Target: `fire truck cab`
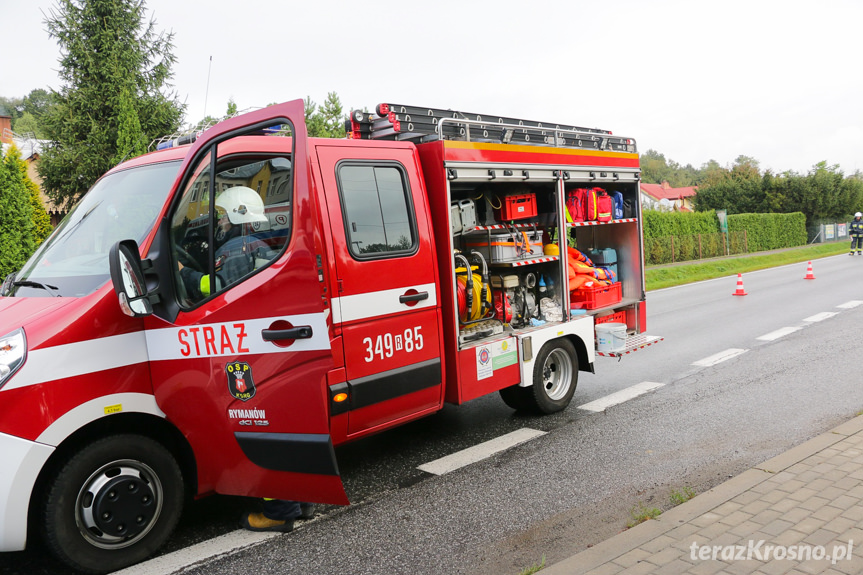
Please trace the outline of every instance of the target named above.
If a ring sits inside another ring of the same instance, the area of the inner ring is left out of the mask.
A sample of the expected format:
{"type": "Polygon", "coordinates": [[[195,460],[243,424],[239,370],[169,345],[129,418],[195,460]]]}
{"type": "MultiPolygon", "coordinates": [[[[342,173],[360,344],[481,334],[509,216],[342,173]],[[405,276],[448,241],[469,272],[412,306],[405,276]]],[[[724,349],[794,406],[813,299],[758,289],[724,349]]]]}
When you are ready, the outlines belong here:
{"type": "Polygon", "coordinates": [[[512,408],[551,413],[568,407],[581,371],[593,371],[596,355],[621,356],[662,339],[647,336],[636,142],[604,131],[387,105],[372,114],[352,113],[349,140],[307,138],[301,99],[229,119],[199,135],[192,145],[173,145],[123,163],[101,178],[18,273],[5,279],[0,295],[0,447],[5,463],[0,473],[0,551],[24,550],[29,534],[39,536],[60,560],[81,572],[109,572],[140,561],[156,552],[177,525],[185,500],[213,493],[347,504],[334,447],[496,391],[512,408]],[[624,217],[579,221],[567,209],[567,200],[586,187],[619,194],[632,210],[624,217]],[[588,282],[576,291],[573,256],[594,249],[614,252],[614,282],[588,282]],[[596,342],[597,325],[618,324],[622,344],[610,349],[596,342]]]}

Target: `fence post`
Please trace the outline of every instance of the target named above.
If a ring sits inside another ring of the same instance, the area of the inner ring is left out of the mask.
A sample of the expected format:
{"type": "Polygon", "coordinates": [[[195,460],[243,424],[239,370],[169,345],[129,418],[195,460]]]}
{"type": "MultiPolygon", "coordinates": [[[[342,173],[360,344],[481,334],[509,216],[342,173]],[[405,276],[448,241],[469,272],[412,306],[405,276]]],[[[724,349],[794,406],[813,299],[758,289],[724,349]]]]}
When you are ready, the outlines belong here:
{"type": "Polygon", "coordinates": [[[702,254],[702,235],[698,233],[698,252],[699,258],[697,259],[703,259],[702,254]]]}
{"type": "Polygon", "coordinates": [[[670,236],[671,242],[671,263],[675,263],[675,258],[674,239],[674,235],[670,236]]]}
{"type": "Polygon", "coordinates": [[[749,253],[748,248],[748,237],[747,230],[744,229],[744,253],[749,253]]]}

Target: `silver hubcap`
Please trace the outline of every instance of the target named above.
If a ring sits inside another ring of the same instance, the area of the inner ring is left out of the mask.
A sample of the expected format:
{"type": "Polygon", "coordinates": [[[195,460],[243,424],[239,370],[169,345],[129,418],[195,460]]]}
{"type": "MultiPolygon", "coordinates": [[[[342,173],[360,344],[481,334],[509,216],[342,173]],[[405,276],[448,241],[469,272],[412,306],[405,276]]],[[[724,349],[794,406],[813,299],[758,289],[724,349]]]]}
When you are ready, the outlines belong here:
{"type": "Polygon", "coordinates": [[[161,511],[163,499],[163,489],[158,477],[150,467],[140,461],[120,460],[106,464],[92,474],[84,483],[76,499],[76,523],[84,539],[94,546],[103,549],[118,549],[131,546],[148,534],[157,521],[161,511]]]}
{"type": "Polygon", "coordinates": [[[542,382],[546,395],[552,400],[556,401],[561,399],[566,396],[571,384],[573,373],[573,365],[570,356],[564,351],[560,349],[554,349],[547,357],[543,365],[542,378],[542,382]]]}

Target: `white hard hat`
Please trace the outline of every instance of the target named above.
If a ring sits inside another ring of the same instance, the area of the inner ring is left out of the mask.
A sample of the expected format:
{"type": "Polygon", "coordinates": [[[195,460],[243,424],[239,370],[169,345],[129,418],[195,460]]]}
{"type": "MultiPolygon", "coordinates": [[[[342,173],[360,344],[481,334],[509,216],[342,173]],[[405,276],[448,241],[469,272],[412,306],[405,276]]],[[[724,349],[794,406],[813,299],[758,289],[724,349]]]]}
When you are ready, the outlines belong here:
{"type": "Polygon", "coordinates": [[[244,223],[263,222],[269,221],[264,213],[264,206],[259,194],[247,186],[236,186],[223,191],[216,197],[215,204],[217,208],[220,208],[226,212],[231,223],[235,225],[244,223]]]}
{"type": "Polygon", "coordinates": [[[856,212],[854,217],[857,218],[863,217],[863,213],[862,215],[861,212],[856,212]]]}

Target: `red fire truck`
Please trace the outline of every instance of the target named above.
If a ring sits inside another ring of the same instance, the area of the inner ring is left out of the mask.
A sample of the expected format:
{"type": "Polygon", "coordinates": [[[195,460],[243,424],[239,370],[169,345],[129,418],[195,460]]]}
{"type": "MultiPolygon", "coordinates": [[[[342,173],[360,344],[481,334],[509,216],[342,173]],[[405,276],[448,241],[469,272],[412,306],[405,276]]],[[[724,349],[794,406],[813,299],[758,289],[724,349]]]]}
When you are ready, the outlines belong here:
{"type": "Polygon", "coordinates": [[[574,394],[579,370],[593,372],[596,355],[620,356],[662,339],[647,335],[636,142],[599,130],[382,103],[373,114],[352,113],[348,140],[308,138],[301,99],[226,120],[186,144],[180,138],[114,168],[101,178],[19,272],[4,279],[0,302],[0,551],[24,550],[29,534],[38,534],[58,559],[83,572],[108,572],[145,559],[165,543],[188,499],[213,493],[347,504],[333,447],[496,391],[513,408],[549,413],[565,409],[574,394]],[[580,222],[566,205],[583,190],[616,196],[631,212],[580,222]],[[596,341],[597,328],[610,322],[621,326],[611,348],[596,341]],[[608,267],[572,260],[592,250],[614,256],[608,267]]]}

